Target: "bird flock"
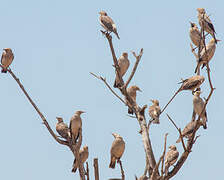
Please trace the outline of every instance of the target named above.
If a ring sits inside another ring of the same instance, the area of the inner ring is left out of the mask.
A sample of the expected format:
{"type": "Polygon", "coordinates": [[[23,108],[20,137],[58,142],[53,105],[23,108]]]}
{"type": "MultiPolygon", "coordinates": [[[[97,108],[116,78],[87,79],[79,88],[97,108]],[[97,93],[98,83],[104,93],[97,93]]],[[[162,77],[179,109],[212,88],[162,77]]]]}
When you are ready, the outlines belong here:
{"type": "MultiPolygon", "coordinates": [[[[201,32],[195,23],[190,22],[190,28],[189,35],[192,43],[197,47],[193,48],[198,50],[199,57],[198,57],[195,71],[196,75],[181,81],[181,85],[176,94],[184,90],[188,90],[192,91],[193,97],[193,111],[192,120],[185,127],[181,133],[183,137],[190,138],[195,128],[198,128],[202,125],[205,130],[207,127],[207,117],[206,110],[203,109],[205,104],[204,100],[200,97],[201,91],[200,85],[204,82],[205,78],[200,75],[200,68],[202,65],[202,68],[208,64],[214,55],[216,47],[216,45],[220,40],[216,39],[214,27],[209,17],[203,8],[198,8],[198,22],[201,28],[201,32]],[[207,35],[213,36],[206,46],[204,41],[203,43],[203,33],[204,31],[208,33],[207,35]],[[196,115],[201,117],[199,124],[200,126],[197,126],[197,122],[195,119],[196,115]]],[[[63,122],[63,118],[59,117],[55,117],[58,121],[56,125],[56,130],[60,137],[66,139],[72,145],[76,143],[80,135],[80,131],[82,128],[82,123],[81,114],[86,112],[79,110],[71,117],[69,127],[63,122]]],[[[120,161],[125,149],[125,143],[123,139],[120,135],[116,133],[112,133],[115,139],[114,140],[111,147],[110,154],[111,158],[110,159],[109,168],[115,168],[115,164],[120,161]]],[[[120,39],[119,34],[118,36],[117,28],[113,20],[109,17],[105,11],[99,12],[100,16],[99,18],[101,26],[105,29],[105,33],[110,34],[112,31],[118,39],[120,39]]],[[[174,165],[178,158],[179,154],[175,145],[170,145],[169,150],[166,154],[165,159],[165,174],[167,174],[170,166],[174,165]]],[[[162,112],[159,105],[159,101],[156,99],[151,100],[152,104],[148,110],[149,115],[151,118],[151,122],[155,124],[160,124],[160,116],[162,112]]],[[[13,61],[14,57],[12,50],[9,48],[4,48],[2,54],[1,61],[2,73],[6,73],[9,69],[9,67],[13,61]]],[[[127,52],[123,52],[118,60],[119,72],[120,76],[123,77],[127,71],[129,67],[130,63],[127,52]]],[[[138,86],[134,85],[127,88],[127,92],[131,99],[136,105],[136,98],[137,94],[136,92],[141,90],[138,86]]],[[[87,144],[79,151],[80,161],[83,164],[88,158],[89,153],[87,144]]],[[[114,88],[118,88],[122,86],[120,79],[116,73],[114,84],[114,88]]],[[[73,163],[72,172],[75,173],[78,167],[78,163],[75,158],[73,163]]],[[[129,114],[133,114],[133,110],[129,107],[128,112],[129,114]]],[[[181,141],[181,137],[175,142],[178,143],[181,141]]],[[[126,98],[125,102],[128,104],[129,102],[126,98]]]]}

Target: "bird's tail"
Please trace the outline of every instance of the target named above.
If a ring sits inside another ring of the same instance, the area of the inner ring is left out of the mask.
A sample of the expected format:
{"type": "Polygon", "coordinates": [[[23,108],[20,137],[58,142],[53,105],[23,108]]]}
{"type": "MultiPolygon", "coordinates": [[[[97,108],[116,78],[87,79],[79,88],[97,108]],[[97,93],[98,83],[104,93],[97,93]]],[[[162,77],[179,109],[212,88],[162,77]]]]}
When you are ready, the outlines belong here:
{"type": "Polygon", "coordinates": [[[118,76],[117,78],[117,74],[114,82],[114,86],[112,87],[117,88],[121,86],[118,76]]]}
{"type": "Polygon", "coordinates": [[[204,129],[207,129],[207,117],[206,117],[202,119],[202,124],[204,129]]]}
{"type": "Polygon", "coordinates": [[[114,157],[111,157],[111,162],[110,160],[109,168],[115,169],[113,168],[115,168],[116,160],[114,157]]]}
{"type": "Polygon", "coordinates": [[[129,108],[128,109],[128,114],[133,114],[133,110],[129,108]]]}
{"type": "Polygon", "coordinates": [[[195,73],[197,73],[198,69],[199,67],[200,69],[200,63],[201,65],[200,61],[201,61],[199,58],[197,65],[195,69],[195,73]]]}
{"type": "Polygon", "coordinates": [[[76,160],[77,159],[74,159],[73,166],[71,172],[75,173],[77,169],[76,160]]]}
{"type": "Polygon", "coordinates": [[[1,73],[7,73],[7,69],[2,68],[1,73]]]}
{"type": "Polygon", "coordinates": [[[181,139],[180,137],[176,142],[176,143],[180,143],[181,139]]]}
{"type": "Polygon", "coordinates": [[[118,39],[120,39],[119,35],[118,34],[116,29],[114,29],[114,33],[115,33],[118,39]]]}

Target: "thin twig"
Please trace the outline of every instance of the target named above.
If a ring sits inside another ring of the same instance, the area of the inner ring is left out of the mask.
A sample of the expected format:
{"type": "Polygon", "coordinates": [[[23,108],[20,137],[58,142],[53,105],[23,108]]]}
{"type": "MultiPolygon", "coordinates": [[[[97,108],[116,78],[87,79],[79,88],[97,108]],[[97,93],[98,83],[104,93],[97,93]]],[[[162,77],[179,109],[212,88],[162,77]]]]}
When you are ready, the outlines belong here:
{"type": "Polygon", "coordinates": [[[94,158],[94,170],[95,180],[99,180],[99,171],[98,162],[98,158],[94,158]]]}
{"type": "Polygon", "coordinates": [[[89,169],[88,162],[86,162],[86,172],[87,180],[89,180],[89,169]]]}
{"type": "Polygon", "coordinates": [[[160,114],[162,114],[164,111],[173,100],[180,91],[180,87],[171,98],[168,102],[163,109],[162,109],[160,114]]]}
{"type": "Polygon", "coordinates": [[[120,166],[121,172],[121,176],[122,180],[125,180],[125,175],[122,164],[121,160],[119,158],[118,162],[120,166]]]}
{"type": "MultiPolygon", "coordinates": [[[[53,131],[48,123],[46,119],[39,109],[31,98],[28,94],[24,87],[20,81],[16,76],[11,69],[8,69],[8,71],[15,81],[16,81],[20,88],[23,92],[27,98],[38,114],[41,118],[43,122],[44,126],[45,125],[52,136],[57,142],[64,145],[69,146],[69,143],[66,141],[64,141],[58,138],[57,136],[53,131]]],[[[1,67],[3,66],[1,65],[0,65],[1,67]]]]}
{"type": "Polygon", "coordinates": [[[168,133],[165,134],[164,143],[164,150],[162,156],[161,155],[162,161],[161,171],[161,175],[163,178],[164,170],[163,172],[164,166],[164,160],[166,152],[166,146],[168,133]]]}
{"type": "Polygon", "coordinates": [[[97,79],[102,80],[112,93],[119,99],[121,100],[119,101],[121,101],[126,105],[127,105],[123,99],[116,93],[115,94],[115,90],[114,92],[113,90],[107,82],[106,79],[100,76],[95,75],[94,73],[90,72],[90,74],[97,78],[97,79]]]}
{"type": "Polygon", "coordinates": [[[133,54],[136,59],[136,61],[132,71],[127,81],[124,86],[124,89],[126,89],[134,75],[136,71],[138,65],[140,61],[143,54],[143,47],[140,51],[139,55],[137,56],[135,52],[132,52],[133,54]]]}
{"type": "Polygon", "coordinates": [[[167,114],[166,114],[168,118],[172,123],[178,131],[179,133],[179,135],[181,139],[182,144],[184,151],[187,151],[186,147],[184,143],[183,138],[181,131],[181,129],[177,127],[177,126],[170,116],[167,114]]]}

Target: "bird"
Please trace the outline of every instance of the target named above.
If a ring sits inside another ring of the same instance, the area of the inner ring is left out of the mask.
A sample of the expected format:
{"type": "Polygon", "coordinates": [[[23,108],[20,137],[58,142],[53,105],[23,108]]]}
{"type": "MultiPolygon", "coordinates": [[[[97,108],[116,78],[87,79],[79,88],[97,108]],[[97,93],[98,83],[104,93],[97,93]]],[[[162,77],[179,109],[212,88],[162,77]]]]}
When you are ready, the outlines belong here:
{"type": "Polygon", "coordinates": [[[69,127],[71,135],[72,142],[75,143],[79,136],[79,132],[82,127],[82,120],[80,116],[82,113],[86,113],[83,111],[80,110],[76,111],[74,115],[71,117],[70,121],[70,125],[69,127]]]}
{"type": "Polygon", "coordinates": [[[109,168],[110,168],[114,169],[116,164],[116,160],[120,160],[120,159],[122,156],[124,152],[125,148],[125,143],[123,139],[120,135],[116,133],[112,133],[112,134],[114,137],[115,138],[112,144],[110,152],[111,158],[110,165],[109,163],[109,168]]]}
{"type": "Polygon", "coordinates": [[[14,58],[14,55],[11,49],[9,48],[4,48],[3,51],[1,59],[2,68],[1,72],[3,73],[7,73],[7,69],[11,64],[14,58]]]}
{"type": "Polygon", "coordinates": [[[199,47],[199,43],[200,45],[200,49],[202,49],[204,45],[203,42],[203,40],[202,40],[200,32],[196,24],[191,22],[190,23],[191,25],[189,33],[191,40],[195,46],[199,47]]]}
{"type": "Polygon", "coordinates": [[[165,106],[161,111],[161,113],[165,110],[172,101],[176,96],[178,93],[184,90],[191,90],[192,92],[193,93],[195,89],[199,88],[202,83],[203,83],[205,79],[204,77],[199,75],[194,75],[196,76],[193,76],[187,79],[183,80],[180,82],[178,83],[180,84],[182,83],[181,87],[178,89],[168,102],[165,106]]]}
{"type": "Polygon", "coordinates": [[[63,138],[68,139],[69,136],[70,138],[70,132],[68,127],[66,123],[63,122],[63,118],[59,117],[56,117],[56,118],[58,121],[56,125],[56,131],[59,132],[57,133],[63,137],[63,138]]]}
{"type": "MultiPolygon", "coordinates": [[[[185,127],[181,133],[182,137],[189,138],[191,137],[194,130],[196,127],[196,132],[202,124],[201,120],[200,122],[199,120],[199,124],[197,127],[197,121],[192,121],[188,123],[185,127]]],[[[180,136],[176,142],[177,143],[179,143],[181,140],[180,136]]]]}
{"type": "Polygon", "coordinates": [[[100,16],[99,18],[101,26],[108,32],[111,33],[109,32],[114,32],[118,39],[120,39],[119,35],[118,35],[116,26],[112,19],[109,17],[105,11],[101,11],[99,12],[100,16]]]}
{"type": "Polygon", "coordinates": [[[203,27],[205,31],[212,35],[212,36],[215,40],[215,43],[217,43],[216,39],[215,34],[216,33],[213,25],[209,17],[206,13],[204,8],[197,8],[198,14],[198,18],[199,24],[201,27],[201,28],[203,27]]]}
{"type": "MultiPolygon", "coordinates": [[[[121,78],[124,76],[128,69],[130,64],[128,57],[128,53],[126,52],[124,52],[118,60],[119,71],[121,78]]],[[[117,73],[116,76],[114,84],[114,88],[121,87],[122,85],[119,79],[119,77],[117,73]]]]}
{"type": "MultiPolygon", "coordinates": [[[[211,60],[214,55],[216,49],[216,45],[215,40],[213,37],[206,46],[206,48],[203,48],[201,52],[200,53],[200,59],[199,57],[197,65],[195,69],[195,73],[197,72],[198,68],[201,68],[199,67],[203,64],[202,68],[211,60]]],[[[216,40],[217,42],[221,40],[216,40]]]]}
{"type": "Polygon", "coordinates": [[[178,91],[186,90],[190,90],[193,91],[197,88],[199,88],[202,83],[203,83],[205,79],[204,77],[199,75],[194,75],[196,76],[193,76],[187,79],[183,80],[179,83],[183,83],[182,84],[179,90],[178,91]]]}
{"type": "Polygon", "coordinates": [[[161,110],[159,106],[159,101],[157,100],[152,100],[150,101],[154,104],[153,105],[149,107],[149,114],[152,119],[152,122],[155,124],[160,124],[159,115],[160,117],[161,111],[161,110]]]}
{"type": "Polygon", "coordinates": [[[207,129],[207,123],[206,125],[207,119],[207,114],[205,109],[204,112],[201,114],[202,111],[204,107],[205,104],[202,98],[200,97],[201,91],[199,90],[200,91],[196,91],[194,92],[193,101],[193,115],[195,116],[196,113],[199,117],[200,113],[201,115],[202,123],[204,129],[207,129]]]}
{"type": "Polygon", "coordinates": [[[166,155],[165,160],[165,175],[169,174],[168,173],[168,170],[170,166],[171,166],[177,161],[179,154],[175,145],[171,145],[170,147],[169,145],[169,150],[166,155]]]}
{"type": "MultiPolygon", "coordinates": [[[[88,146],[84,145],[82,149],[80,149],[79,154],[80,161],[83,165],[84,164],[86,160],[87,160],[89,155],[88,146]]],[[[72,172],[75,173],[78,167],[78,161],[77,163],[76,158],[73,163],[72,172]]]]}
{"type": "Polygon", "coordinates": [[[135,176],[135,179],[138,180],[149,180],[149,178],[145,175],[140,176],[142,177],[137,178],[137,176],[135,176]]]}
{"type": "MultiPolygon", "coordinates": [[[[137,95],[136,91],[138,91],[142,92],[140,88],[138,86],[134,85],[132,86],[130,86],[127,90],[128,95],[131,97],[132,101],[136,104],[136,93],[137,95]]],[[[133,110],[129,108],[128,107],[128,112],[129,114],[133,114],[133,110]]],[[[125,100],[128,105],[128,102],[127,97],[125,100]]]]}

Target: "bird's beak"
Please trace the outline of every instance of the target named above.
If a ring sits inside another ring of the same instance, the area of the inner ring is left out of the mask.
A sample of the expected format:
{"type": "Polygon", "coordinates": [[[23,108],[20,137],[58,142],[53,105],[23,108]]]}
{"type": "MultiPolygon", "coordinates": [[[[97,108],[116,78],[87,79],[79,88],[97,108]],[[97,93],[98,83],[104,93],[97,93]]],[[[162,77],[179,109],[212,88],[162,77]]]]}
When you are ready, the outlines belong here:
{"type": "Polygon", "coordinates": [[[218,42],[222,40],[217,40],[219,39],[215,40],[218,42]]]}
{"type": "Polygon", "coordinates": [[[142,92],[142,90],[140,88],[138,91],[142,92]]]}
{"type": "Polygon", "coordinates": [[[82,113],[87,113],[84,111],[82,111],[82,113]]]}

